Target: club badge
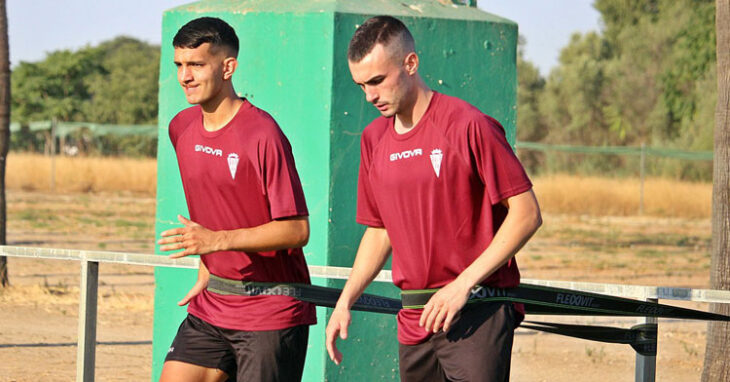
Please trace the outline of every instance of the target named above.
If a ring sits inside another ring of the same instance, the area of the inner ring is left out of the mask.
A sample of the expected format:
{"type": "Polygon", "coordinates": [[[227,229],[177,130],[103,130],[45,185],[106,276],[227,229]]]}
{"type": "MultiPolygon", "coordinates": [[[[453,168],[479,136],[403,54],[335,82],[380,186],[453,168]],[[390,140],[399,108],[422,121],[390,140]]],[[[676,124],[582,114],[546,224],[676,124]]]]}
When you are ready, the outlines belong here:
{"type": "Polygon", "coordinates": [[[237,168],[239,161],[239,156],[235,153],[230,153],[227,158],[227,160],[230,172],[232,179],[235,179],[237,168]]]}
{"type": "Polygon", "coordinates": [[[439,149],[434,149],[431,153],[430,155],[430,159],[434,170],[437,177],[439,177],[440,173],[440,169],[442,161],[443,155],[441,150],[439,149]]]}

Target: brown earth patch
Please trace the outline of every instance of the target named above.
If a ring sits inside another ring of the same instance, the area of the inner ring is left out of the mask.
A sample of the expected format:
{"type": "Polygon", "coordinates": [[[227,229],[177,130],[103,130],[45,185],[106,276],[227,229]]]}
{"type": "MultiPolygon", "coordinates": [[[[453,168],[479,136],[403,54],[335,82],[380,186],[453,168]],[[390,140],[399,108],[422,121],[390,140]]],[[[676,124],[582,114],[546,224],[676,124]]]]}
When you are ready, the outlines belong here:
{"type": "MultiPolygon", "coordinates": [[[[710,220],[640,217],[598,217],[546,214],[544,226],[518,256],[524,278],[703,288],[709,286],[710,220]]],[[[8,258],[11,288],[0,290],[0,381],[69,381],[75,379],[79,263],[68,261],[8,258]]],[[[112,194],[85,194],[55,195],[44,193],[13,191],[8,194],[8,245],[149,253],[153,251],[155,202],[153,197],[112,194]]],[[[97,360],[96,378],[100,381],[146,381],[150,379],[154,279],[152,267],[101,264],[97,360]]],[[[513,350],[512,381],[633,381],[635,352],[628,346],[599,343],[518,329],[513,350]]],[[[659,328],[659,352],[657,358],[657,380],[674,382],[700,380],[704,350],[706,323],[662,319],[659,328]]],[[[528,316],[531,320],[616,326],[627,328],[636,323],[634,319],[553,317],[528,316]]],[[[707,309],[706,304],[685,304],[689,308],[707,309]]]]}

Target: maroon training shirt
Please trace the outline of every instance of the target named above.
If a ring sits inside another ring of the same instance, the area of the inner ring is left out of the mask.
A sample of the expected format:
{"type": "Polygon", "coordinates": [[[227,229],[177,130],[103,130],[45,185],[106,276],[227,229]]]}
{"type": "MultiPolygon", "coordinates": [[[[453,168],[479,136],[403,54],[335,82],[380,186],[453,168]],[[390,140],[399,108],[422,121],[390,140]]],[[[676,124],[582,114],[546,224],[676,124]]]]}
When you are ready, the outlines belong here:
{"type": "MultiPolygon", "coordinates": [[[[212,132],[204,130],[201,107],[197,106],[183,110],[170,122],[169,131],[171,142],[175,148],[191,220],[211,230],[226,230],[255,227],[276,219],[295,216],[306,216],[308,212],[288,140],[270,115],[244,100],[238,112],[228,124],[219,130],[212,132]]],[[[212,293],[205,290],[189,303],[188,312],[211,324],[224,328],[240,330],[278,330],[302,324],[312,324],[316,322],[314,306],[286,296],[229,296],[212,293]]],[[[310,283],[309,275],[302,249],[295,249],[255,253],[234,251],[217,252],[201,256],[202,260],[212,274],[229,279],[256,281],[310,283]]]]}
{"type": "MultiPolygon", "coordinates": [[[[520,163],[506,140],[504,130],[498,122],[463,100],[434,92],[427,110],[416,126],[405,134],[397,134],[393,126],[394,118],[379,117],[364,129],[361,141],[361,160],[359,173],[357,223],[387,229],[393,250],[393,282],[403,290],[437,288],[452,281],[486,249],[506,216],[507,210],[499,201],[529,190],[532,186],[520,163]]],[[[408,345],[424,342],[430,335],[417,325],[422,310],[406,309],[398,314],[398,340],[408,345]]],[[[519,284],[520,276],[516,261],[512,259],[484,281],[483,285],[498,287],[514,287],[519,284]]]]}

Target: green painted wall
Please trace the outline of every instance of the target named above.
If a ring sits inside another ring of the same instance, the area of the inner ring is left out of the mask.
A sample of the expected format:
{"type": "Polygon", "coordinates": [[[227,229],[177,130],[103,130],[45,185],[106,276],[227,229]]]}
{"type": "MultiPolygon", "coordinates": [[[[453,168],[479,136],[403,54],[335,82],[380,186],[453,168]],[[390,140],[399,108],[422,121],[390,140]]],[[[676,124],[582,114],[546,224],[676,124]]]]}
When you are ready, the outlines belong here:
{"type": "MultiPolygon", "coordinates": [[[[388,14],[401,18],[414,33],[421,62],[421,74],[432,89],[465,99],[502,122],[514,142],[516,112],[516,57],[517,27],[514,23],[471,7],[444,5],[437,1],[345,0],[209,0],[179,7],[164,13],[160,79],[160,115],[158,161],[157,234],[176,225],[176,213],[187,213],[176,161],[167,133],[167,125],[177,112],[188,106],[177,82],[170,41],[180,26],[195,17],[214,16],[224,19],[236,29],[241,43],[238,68],[234,80],[236,91],[273,115],[291,141],[310,211],[311,239],[305,250],[308,264],[315,265],[351,266],[364,228],[354,222],[360,132],[378,114],[351,79],[346,60],[347,45],[357,25],[374,14],[388,14]]],[[[318,308],[318,325],[311,328],[304,381],[353,381],[398,380],[395,317],[354,311],[349,340],[338,343],[345,356],[344,364],[337,366],[328,360],[324,346],[324,327],[329,316],[329,309],[318,308]]],[[[186,310],[175,305],[195,280],[195,271],[157,268],[156,285],[152,380],[157,380],[169,345],[186,310]]],[[[369,287],[368,293],[397,296],[396,287],[383,283],[369,287]]],[[[345,282],[338,280],[313,279],[315,284],[341,287],[345,282]]]]}

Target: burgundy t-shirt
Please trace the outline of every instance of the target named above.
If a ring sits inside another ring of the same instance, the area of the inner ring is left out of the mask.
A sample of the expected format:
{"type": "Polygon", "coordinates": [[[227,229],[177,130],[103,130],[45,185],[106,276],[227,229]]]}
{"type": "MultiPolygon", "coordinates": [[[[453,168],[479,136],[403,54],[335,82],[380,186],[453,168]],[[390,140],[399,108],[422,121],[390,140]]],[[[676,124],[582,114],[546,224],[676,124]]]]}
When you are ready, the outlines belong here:
{"type": "MultiPolygon", "coordinates": [[[[211,230],[226,230],[255,227],[280,218],[309,215],[288,140],[270,115],[244,100],[233,120],[219,130],[211,132],[204,130],[201,107],[197,106],[182,110],[171,122],[169,128],[170,139],[175,148],[191,220],[211,230]]],[[[257,331],[282,329],[303,324],[312,324],[316,322],[314,306],[286,296],[233,296],[221,295],[204,290],[191,301],[188,307],[189,313],[222,328],[257,331]]],[[[267,252],[222,251],[200,256],[210,273],[228,279],[256,281],[310,283],[309,274],[301,248],[267,252]]]]}
{"type": "MultiPolygon", "coordinates": [[[[393,249],[392,271],[394,284],[403,290],[438,288],[452,281],[486,249],[506,216],[507,210],[499,201],[532,189],[531,183],[507,141],[502,125],[463,100],[434,92],[427,110],[416,126],[405,134],[395,133],[394,118],[379,117],[366,127],[362,135],[356,222],[373,227],[383,227],[387,230],[393,249]]],[[[398,315],[398,340],[405,345],[424,342],[430,335],[417,325],[422,310],[404,309],[398,315]]],[[[498,287],[514,287],[519,284],[520,276],[516,261],[512,259],[483,281],[482,285],[498,287]]]]}

